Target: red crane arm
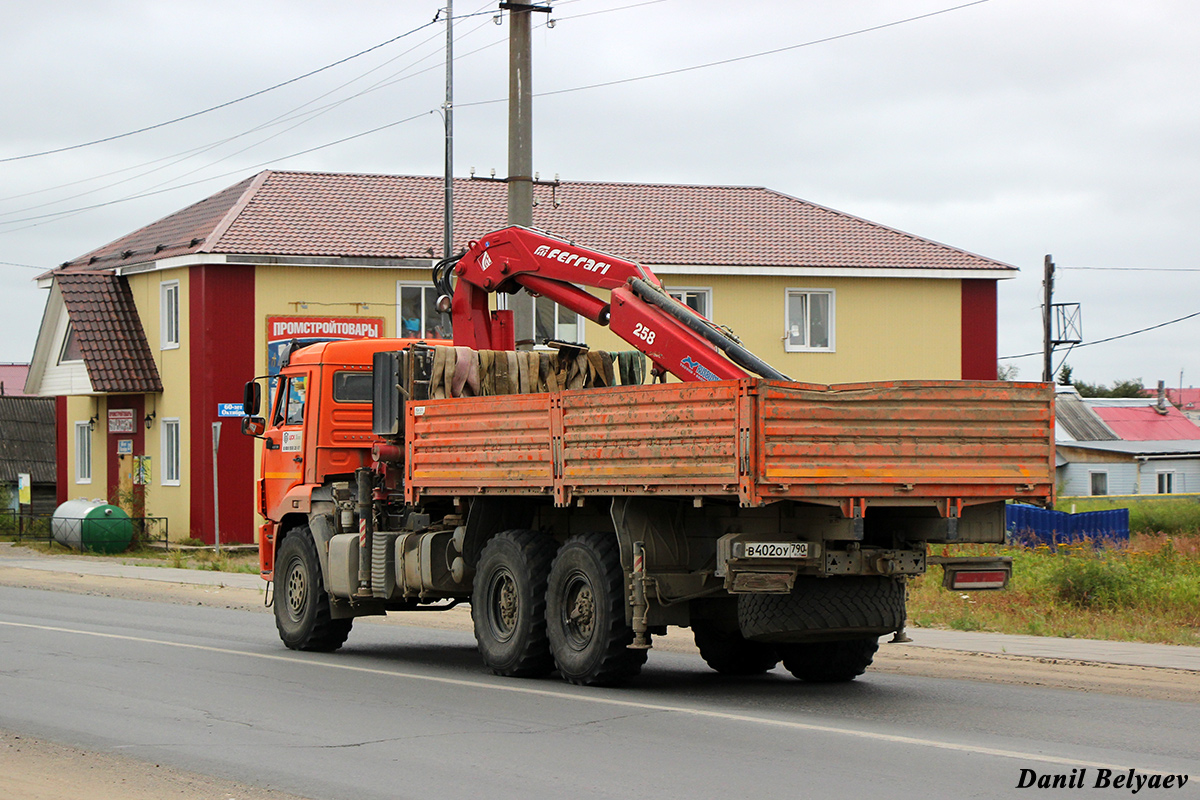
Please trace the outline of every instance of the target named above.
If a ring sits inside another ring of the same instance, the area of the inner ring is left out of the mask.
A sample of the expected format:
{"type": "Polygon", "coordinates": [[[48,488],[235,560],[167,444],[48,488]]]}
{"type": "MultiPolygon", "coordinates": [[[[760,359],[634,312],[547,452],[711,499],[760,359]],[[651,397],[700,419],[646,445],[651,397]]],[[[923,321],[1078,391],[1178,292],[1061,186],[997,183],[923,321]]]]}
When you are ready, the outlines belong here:
{"type": "Polygon", "coordinates": [[[649,357],[660,368],[684,381],[738,379],[750,376],[748,369],[771,378],[785,377],[740,347],[729,336],[688,308],[668,297],[653,272],[639,264],[579,246],[515,225],[473,241],[453,269],[459,280],[452,296],[454,344],[479,349],[510,350],[516,348],[511,311],[489,311],[488,292],[515,292],[521,287],[552,300],[601,325],[608,325],[616,334],[649,357]],[[585,286],[611,290],[611,303],[607,303],[579,287],[585,286]]]}

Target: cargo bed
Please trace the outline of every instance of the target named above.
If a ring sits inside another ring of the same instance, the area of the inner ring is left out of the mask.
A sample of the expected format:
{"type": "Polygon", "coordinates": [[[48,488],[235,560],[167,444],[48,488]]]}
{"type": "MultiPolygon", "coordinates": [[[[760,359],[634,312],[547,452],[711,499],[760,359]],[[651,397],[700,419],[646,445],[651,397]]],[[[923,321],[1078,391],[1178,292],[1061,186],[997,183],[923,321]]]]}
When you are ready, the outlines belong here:
{"type": "Polygon", "coordinates": [[[560,506],[589,495],[632,495],[729,497],[744,506],[761,506],[784,498],[844,507],[848,515],[854,504],[909,505],[965,506],[1014,498],[1033,503],[1049,502],[1054,490],[1053,387],[1044,384],[954,381],[917,381],[832,385],[747,379],[409,402],[405,410],[405,501],[414,504],[434,495],[544,495],[560,506]]]}

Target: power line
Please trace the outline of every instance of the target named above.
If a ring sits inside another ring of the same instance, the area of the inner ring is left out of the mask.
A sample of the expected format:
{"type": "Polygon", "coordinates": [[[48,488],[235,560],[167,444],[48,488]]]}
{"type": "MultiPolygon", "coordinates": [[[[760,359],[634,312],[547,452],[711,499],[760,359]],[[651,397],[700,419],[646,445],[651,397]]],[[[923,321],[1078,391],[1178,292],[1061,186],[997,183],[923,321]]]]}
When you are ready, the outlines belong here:
{"type": "MultiPolygon", "coordinates": [[[[1073,345],[1073,348],[1080,348],[1109,342],[1126,338],[1181,322],[1200,316],[1200,311],[1185,316],[1137,330],[1102,339],[1073,345]]],[[[1009,360],[1044,355],[1042,350],[1034,352],[1000,357],[999,360],[1009,360]]]]}
{"type": "MultiPolygon", "coordinates": [[[[434,24],[438,21],[436,16],[432,21],[366,49],[321,67],[271,86],[219,104],[169,120],[122,133],[90,141],[28,154],[0,158],[0,163],[29,159],[79,149],[117,140],[182,122],[246,101],[313,76],[358,58],[400,40],[434,24]]],[[[477,12],[462,17],[468,17],[490,12],[477,12]]]]}
{"type": "Polygon", "coordinates": [[[336,140],[234,170],[189,182],[125,197],[114,200],[57,212],[9,221],[10,223],[23,222],[34,222],[34,225],[11,229],[0,233],[2,235],[33,227],[41,223],[36,221],[64,217],[133,200],[141,199],[200,184],[210,181],[243,173],[247,170],[263,167],[360,138],[424,117],[435,112],[425,111],[414,115],[336,140]]]}
{"type": "MultiPolygon", "coordinates": [[[[725,65],[772,55],[861,35],[944,14],[989,2],[989,0],[974,0],[974,1],[928,13],[822,38],[770,50],[644,75],[575,87],[538,93],[534,97],[544,97],[618,85],[680,74],[711,67],[725,65]]],[[[457,104],[458,108],[493,104],[503,102],[508,98],[457,104]]]]}
{"type": "Polygon", "coordinates": [[[1110,267],[1088,266],[1066,266],[1058,269],[1069,270],[1110,271],[1156,272],[1200,272],[1200,268],[1179,268],[1157,267],[1110,267]]]}

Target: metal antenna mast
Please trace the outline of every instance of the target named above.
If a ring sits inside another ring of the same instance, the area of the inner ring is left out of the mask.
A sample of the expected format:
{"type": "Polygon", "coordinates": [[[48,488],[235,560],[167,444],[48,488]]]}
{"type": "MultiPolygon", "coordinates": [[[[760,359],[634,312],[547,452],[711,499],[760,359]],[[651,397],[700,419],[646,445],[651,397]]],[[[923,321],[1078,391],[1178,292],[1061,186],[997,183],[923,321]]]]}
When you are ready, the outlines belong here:
{"type": "Polygon", "coordinates": [[[452,257],[453,239],[453,7],[453,0],[446,0],[446,99],[443,107],[445,132],[444,201],[444,226],[443,259],[452,257]]]}

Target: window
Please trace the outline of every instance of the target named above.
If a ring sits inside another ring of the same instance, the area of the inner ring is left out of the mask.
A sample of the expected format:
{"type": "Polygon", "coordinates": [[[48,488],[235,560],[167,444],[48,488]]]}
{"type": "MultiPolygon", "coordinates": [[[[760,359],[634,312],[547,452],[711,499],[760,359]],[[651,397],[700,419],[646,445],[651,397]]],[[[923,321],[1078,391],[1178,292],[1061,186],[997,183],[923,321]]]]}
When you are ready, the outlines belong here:
{"type": "Polygon", "coordinates": [[[1160,471],[1156,473],[1157,483],[1157,494],[1171,494],[1175,492],[1174,483],[1174,479],[1175,475],[1174,471],[1160,471]]]}
{"type": "Polygon", "coordinates": [[[398,336],[406,338],[433,339],[451,339],[453,334],[450,314],[439,312],[436,307],[437,291],[435,287],[422,284],[407,284],[397,282],[397,299],[398,317],[397,322],[398,336]]]}
{"type": "Polygon", "coordinates": [[[73,323],[68,322],[61,353],[60,352],[59,363],[76,362],[82,360],[82,354],[74,328],[73,323]]]}
{"type": "Polygon", "coordinates": [[[92,436],[91,423],[87,421],[75,422],[75,476],[77,484],[90,484],[92,480],[92,436]]]}
{"type": "Polygon", "coordinates": [[[286,403],[286,412],[285,425],[303,425],[303,417],[306,394],[306,376],[297,376],[289,379],[286,403]]]}
{"type": "Polygon", "coordinates": [[[693,288],[681,287],[679,288],[667,288],[667,293],[673,298],[706,318],[711,319],[711,289],[705,288],[693,288]]]}
{"type": "Polygon", "coordinates": [[[162,480],[162,485],[171,486],[180,486],[181,474],[180,429],[180,420],[176,418],[167,418],[162,420],[161,436],[162,440],[162,459],[163,463],[162,480]]]}
{"type": "Polygon", "coordinates": [[[541,346],[547,339],[553,339],[582,344],[584,337],[583,317],[544,297],[534,297],[523,290],[514,295],[506,295],[501,299],[514,314],[514,328],[515,338],[518,343],[530,343],[541,346]]]}
{"type": "Polygon", "coordinates": [[[1108,494],[1107,472],[1090,472],[1090,494],[1093,496],[1100,496],[1108,494]]]}
{"type": "Polygon", "coordinates": [[[832,352],[834,348],[834,290],[799,290],[789,289],[787,293],[786,308],[787,331],[784,338],[786,351],[792,352],[805,351],[821,351],[832,352]]]}
{"type": "Polygon", "coordinates": [[[352,371],[334,373],[333,390],[333,397],[335,401],[353,403],[372,403],[373,387],[373,372],[352,371]]]}
{"type": "Polygon", "coordinates": [[[161,349],[174,349],[180,347],[179,286],[178,280],[160,283],[160,333],[161,349]]]}

